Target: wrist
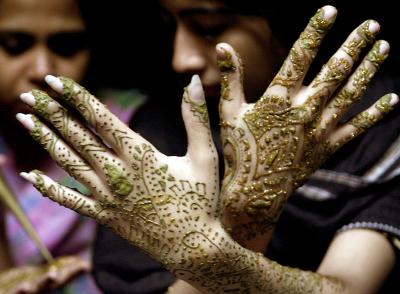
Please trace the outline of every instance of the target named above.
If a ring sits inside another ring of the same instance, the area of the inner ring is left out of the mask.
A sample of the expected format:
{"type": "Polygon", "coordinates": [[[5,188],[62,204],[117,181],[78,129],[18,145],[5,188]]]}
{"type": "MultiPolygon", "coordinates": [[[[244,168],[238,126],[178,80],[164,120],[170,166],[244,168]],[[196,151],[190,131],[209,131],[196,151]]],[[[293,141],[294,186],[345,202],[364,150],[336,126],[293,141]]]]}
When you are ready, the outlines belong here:
{"type": "Polygon", "coordinates": [[[252,285],[257,280],[259,281],[263,271],[260,272],[264,259],[262,255],[255,253],[244,248],[234,241],[220,224],[203,232],[191,232],[192,236],[191,242],[184,241],[183,252],[190,252],[185,258],[178,259],[171,270],[177,278],[185,281],[203,293],[220,293],[234,289],[241,291],[245,289],[255,289],[252,285]]]}

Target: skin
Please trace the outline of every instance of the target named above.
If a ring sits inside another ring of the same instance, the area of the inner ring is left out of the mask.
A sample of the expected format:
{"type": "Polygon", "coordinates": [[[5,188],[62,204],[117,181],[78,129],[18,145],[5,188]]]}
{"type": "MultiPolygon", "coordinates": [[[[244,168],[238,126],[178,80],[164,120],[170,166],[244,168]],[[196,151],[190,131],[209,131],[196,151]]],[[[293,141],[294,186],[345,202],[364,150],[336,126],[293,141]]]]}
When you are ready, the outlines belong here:
{"type": "MultiPolygon", "coordinates": [[[[16,164],[27,165],[32,161],[32,156],[26,157],[24,152],[18,152],[22,148],[18,146],[32,146],[31,141],[23,137],[14,138],[7,130],[12,129],[8,126],[18,127],[15,121],[15,114],[26,109],[18,100],[19,94],[33,88],[42,89],[48,89],[43,81],[46,74],[66,75],[78,81],[82,81],[89,61],[89,48],[82,50],[71,56],[62,56],[56,53],[47,46],[47,39],[56,34],[68,32],[85,32],[85,25],[81,17],[79,8],[75,0],[64,0],[55,2],[51,0],[38,1],[34,0],[0,0],[0,33],[12,33],[16,32],[29,34],[35,38],[36,42],[30,47],[17,54],[12,54],[4,47],[0,45],[0,77],[0,104],[1,114],[8,127],[1,130],[7,143],[21,155],[21,160],[16,164]]],[[[35,162],[41,162],[40,155],[35,162]]],[[[22,45],[17,41],[16,47],[22,45]]]]}
{"type": "Polygon", "coordinates": [[[41,293],[46,290],[55,289],[59,286],[65,284],[73,277],[84,271],[89,271],[89,264],[78,257],[69,256],[67,257],[60,257],[45,265],[33,266],[25,266],[9,269],[0,273],[0,293],[14,294],[21,293],[27,293],[31,294],[36,293],[41,293]]]}
{"type": "Polygon", "coordinates": [[[284,51],[274,38],[267,22],[262,17],[246,16],[230,13],[213,13],[220,10],[224,7],[220,1],[185,0],[163,0],[159,3],[167,21],[173,22],[176,26],[173,42],[173,53],[171,64],[174,70],[185,80],[192,74],[197,73],[201,78],[207,99],[219,97],[220,85],[220,72],[218,67],[215,46],[221,42],[229,43],[238,51],[245,65],[246,80],[244,82],[246,96],[251,101],[258,99],[272,79],[280,64],[278,61],[283,59],[284,51]]]}
{"type": "MultiPolygon", "coordinates": [[[[394,253],[390,245],[381,234],[367,230],[355,230],[340,234],[335,238],[317,273],[282,266],[236,243],[227,231],[220,214],[220,208],[224,206],[224,193],[219,191],[216,154],[211,135],[201,84],[195,75],[182,98],[182,113],[188,136],[188,151],[184,157],[165,156],[138,134],[133,132],[86,90],[69,79],[50,76],[46,80],[54,90],[61,94],[64,102],[77,109],[95,131],[96,135],[71,116],[64,107],[43,92],[34,91],[21,95],[21,99],[32,108],[35,115],[19,114],[18,119],[57,162],[89,188],[94,198],[90,198],[55,182],[37,170],[20,174],[36,186],[44,195],[65,206],[95,219],[100,223],[111,227],[114,231],[158,260],[179,278],[205,293],[222,293],[228,291],[242,293],[375,293],[394,264],[394,253]],[[359,269],[367,263],[373,262],[373,267],[365,271],[359,269]],[[349,268],[349,260],[354,252],[356,257],[351,263],[356,265],[349,268]],[[53,125],[57,132],[52,131],[46,124],[53,125]],[[380,257],[369,258],[371,254],[380,257]]],[[[252,128],[251,116],[266,117],[259,130],[265,136],[264,128],[281,126],[269,125],[276,110],[265,106],[275,106],[280,110],[290,108],[288,114],[281,117],[283,124],[292,124],[296,132],[288,133],[287,140],[297,143],[291,145],[300,162],[311,162],[311,166],[292,166],[287,178],[297,178],[296,172],[303,167],[307,178],[308,169],[316,168],[320,161],[311,156],[314,150],[323,150],[328,143],[333,149],[339,147],[378,120],[398,102],[398,95],[388,94],[347,124],[339,125],[336,120],[356,101],[355,97],[363,91],[364,85],[356,77],[367,68],[374,72],[389,50],[387,42],[377,42],[360,66],[352,72],[352,65],[362,46],[356,46],[355,55],[348,50],[355,41],[371,38],[377,29],[369,23],[363,24],[355,31],[305,90],[303,90],[302,81],[320,43],[319,36],[327,30],[337,14],[333,7],[324,7],[311,20],[305,31],[294,46],[290,54],[302,54],[302,64],[290,55],[263,96],[256,104],[245,104],[239,55],[227,44],[218,45],[218,58],[230,95],[223,95],[220,108],[223,124],[234,130],[242,129],[242,137],[227,133],[234,139],[248,137],[248,143],[238,141],[236,145],[247,144],[252,156],[258,156],[257,149],[261,149],[257,133],[252,128]],[[338,86],[343,90],[355,90],[355,95],[331,95],[338,86]],[[297,134],[302,135],[303,139],[295,139],[297,134]],[[306,142],[311,136],[313,144],[306,142]],[[283,99],[284,103],[272,104],[283,99]],[[365,34],[365,25],[369,32],[365,34]],[[338,59],[340,66],[335,65],[338,59]]],[[[238,173],[246,171],[245,163],[233,155],[238,173]]],[[[180,293],[189,285],[179,281],[170,291],[180,293]]],[[[281,189],[290,193],[295,185],[293,180],[281,189]]],[[[250,161],[249,169],[258,168],[257,162],[250,161]]],[[[243,184],[239,179],[229,182],[234,186],[243,184]]],[[[222,188],[228,191],[229,184],[224,183],[222,188]]],[[[282,140],[277,135],[272,142],[282,140]]],[[[330,154],[321,152],[322,158],[330,154]]]]}
{"type": "MultiPolygon", "coordinates": [[[[243,85],[244,89],[242,95],[249,102],[256,100],[265,91],[265,87],[260,80],[271,82],[271,72],[265,71],[266,66],[274,73],[276,66],[275,62],[281,59],[283,50],[275,40],[267,22],[263,18],[240,16],[214,34],[206,33],[213,32],[211,23],[220,24],[213,16],[213,22],[207,21],[207,15],[212,15],[211,10],[220,8],[224,5],[219,1],[161,0],[161,6],[171,15],[176,27],[173,48],[172,65],[175,71],[183,77],[194,72],[199,74],[205,85],[206,96],[215,96],[213,91],[208,91],[208,85],[217,83],[215,79],[216,74],[214,46],[219,42],[225,42],[231,44],[240,54],[244,65],[243,85]],[[205,13],[200,17],[192,17],[184,15],[196,15],[195,11],[199,11],[199,8],[210,13],[205,13]],[[250,23],[257,23],[257,27],[252,27],[250,23]],[[202,30],[195,29],[198,27],[203,28],[202,30]]],[[[235,199],[231,192],[240,191],[240,187],[230,184],[226,176],[222,188],[222,197],[226,199],[225,205],[227,209],[224,219],[225,226],[238,233],[232,235],[244,246],[263,253],[272,235],[274,224],[279,216],[280,209],[270,210],[263,216],[256,212],[252,211],[251,215],[244,213],[248,196],[241,192],[235,194],[235,199]],[[248,229],[251,223],[255,227],[254,231],[248,229]],[[240,228],[246,228],[244,237],[240,228]],[[262,230],[266,234],[259,234],[262,230]]],[[[394,258],[393,251],[385,236],[375,233],[374,238],[382,239],[377,244],[369,234],[365,234],[366,243],[357,239],[357,231],[346,232],[346,237],[337,236],[331,244],[341,244],[345,247],[355,243],[360,250],[360,254],[365,254],[365,259],[370,252],[383,250],[382,256],[390,256],[382,263],[378,262],[375,271],[391,268],[394,258]],[[368,247],[369,242],[377,246],[368,247]]],[[[339,97],[326,108],[324,119],[320,126],[319,132],[331,127],[338,121],[333,117],[339,117],[347,107],[342,104],[339,97]]],[[[341,247],[334,246],[324,260],[323,264],[336,264],[347,277],[353,276],[347,267],[347,263],[341,261],[338,257],[342,255],[341,247]]],[[[229,123],[222,124],[223,141],[232,143],[232,131],[238,128],[237,119],[232,125],[232,118],[229,123]]],[[[365,279],[373,283],[358,283],[357,287],[365,287],[359,293],[366,293],[374,290],[381,281],[375,273],[371,273],[372,279],[365,279]]],[[[354,125],[343,128],[337,131],[333,141],[343,137],[344,133],[350,134],[355,131],[353,127],[361,130],[356,118],[354,125]]],[[[227,160],[228,174],[233,174],[232,169],[234,155],[231,148],[225,148],[224,153],[227,160]]],[[[244,98],[233,104],[237,110],[235,114],[239,116],[247,110],[242,106],[244,98]]],[[[273,92],[279,96],[285,96],[283,87],[275,84],[275,89],[269,87],[269,95],[273,92]]],[[[226,59],[222,58],[223,62],[222,71],[222,82],[230,75],[229,70],[226,66],[226,59]]],[[[231,91],[237,95],[240,82],[240,77],[237,81],[230,84],[231,91]]],[[[282,189],[289,193],[299,184],[285,183],[291,187],[282,189]]],[[[366,64],[369,74],[375,72],[377,67],[366,64]]],[[[243,121],[238,123],[241,130],[248,127],[243,121]]],[[[293,106],[301,103],[296,98],[292,100],[293,106]]],[[[371,76],[366,77],[361,70],[359,76],[365,76],[366,80],[370,80],[371,76]]],[[[333,276],[344,277],[335,270],[333,276]]],[[[245,173],[239,170],[238,180],[245,173]]],[[[324,273],[329,273],[329,266],[325,266],[324,273]]],[[[354,276],[363,275],[354,269],[354,276]]],[[[363,91],[359,89],[356,97],[360,97],[363,91]]],[[[179,293],[179,281],[174,288],[179,293]]],[[[251,180],[245,186],[252,187],[251,180]]],[[[237,150],[241,143],[235,142],[237,150]]],[[[221,117],[226,117],[223,110],[221,117]]],[[[255,138],[250,135],[250,142],[255,138]]],[[[277,198],[285,201],[285,197],[277,198]]],[[[243,153],[241,158],[246,157],[243,153]]],[[[183,282],[181,286],[186,287],[183,282]]],[[[232,181],[237,184],[237,180],[232,181]]]]}
{"type": "MultiPolygon", "coordinates": [[[[49,73],[67,75],[79,81],[83,80],[89,61],[89,48],[85,47],[71,55],[60,54],[47,45],[49,38],[65,33],[85,33],[85,25],[81,16],[77,1],[73,0],[62,0],[58,1],[46,0],[0,0],[0,38],[6,35],[14,36],[9,38],[7,44],[0,42],[0,113],[1,119],[0,130],[8,148],[12,149],[17,154],[16,161],[18,171],[27,167],[37,166],[44,161],[43,152],[34,144],[30,138],[19,132],[20,126],[15,119],[16,113],[28,109],[19,100],[19,94],[33,88],[45,90],[49,88],[42,80],[49,73]],[[15,33],[23,33],[33,37],[34,41],[31,46],[18,50],[23,47],[21,40],[15,37],[15,33]],[[26,148],[32,151],[26,153],[26,148]],[[15,137],[15,131],[19,134],[15,137]]],[[[0,237],[0,268],[4,270],[12,266],[10,254],[7,249],[6,238],[0,237]]],[[[79,265],[71,267],[71,263],[66,263],[64,270],[69,271],[68,266],[72,269],[67,275],[68,279],[78,272],[86,269],[87,265],[83,266],[79,265]]],[[[3,220],[5,208],[0,200],[0,235],[5,236],[3,220]]],[[[32,279],[30,286],[42,289],[44,285],[34,284],[43,281],[44,276],[38,275],[32,279]]],[[[2,276],[4,280],[8,276],[2,276]]],[[[55,284],[62,284],[55,281],[55,284]]]]}

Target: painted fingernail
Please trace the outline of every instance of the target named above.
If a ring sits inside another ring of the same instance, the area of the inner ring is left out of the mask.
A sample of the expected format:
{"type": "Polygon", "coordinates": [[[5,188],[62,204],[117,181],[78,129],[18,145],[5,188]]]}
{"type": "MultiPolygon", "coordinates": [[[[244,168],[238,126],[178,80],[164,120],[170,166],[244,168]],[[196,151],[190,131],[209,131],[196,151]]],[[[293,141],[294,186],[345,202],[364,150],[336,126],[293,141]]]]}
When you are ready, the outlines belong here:
{"type": "Polygon", "coordinates": [[[337,11],[335,7],[328,5],[323,7],[324,13],[323,18],[328,21],[330,21],[334,19],[336,15],[337,11]]]}
{"type": "Polygon", "coordinates": [[[23,172],[21,172],[20,175],[21,177],[30,182],[33,184],[36,184],[36,178],[34,174],[23,172]]]}
{"type": "Polygon", "coordinates": [[[380,28],[380,25],[375,21],[370,21],[368,27],[369,31],[373,34],[377,34],[375,33],[379,32],[380,28]]]}
{"type": "Polygon", "coordinates": [[[388,53],[390,49],[390,47],[388,43],[384,41],[381,41],[379,45],[379,53],[383,55],[388,53]]]}
{"type": "Polygon", "coordinates": [[[396,105],[399,101],[399,96],[396,94],[391,94],[391,98],[390,102],[389,102],[391,106],[392,106],[396,105]]]}
{"type": "Polygon", "coordinates": [[[25,103],[30,106],[34,106],[35,104],[35,97],[30,93],[23,93],[20,95],[20,99],[25,103]]]}
{"type": "Polygon", "coordinates": [[[46,83],[50,85],[56,91],[61,93],[63,90],[63,85],[62,81],[58,78],[54,76],[50,75],[47,75],[45,78],[46,83]]]}
{"type": "Polygon", "coordinates": [[[23,113],[18,113],[16,116],[17,120],[28,130],[31,131],[33,130],[35,125],[30,115],[22,114],[23,113]]]}
{"type": "Polygon", "coordinates": [[[197,75],[193,75],[189,87],[189,95],[191,100],[197,102],[203,102],[205,99],[204,92],[203,90],[201,81],[199,76],[197,75]]]}

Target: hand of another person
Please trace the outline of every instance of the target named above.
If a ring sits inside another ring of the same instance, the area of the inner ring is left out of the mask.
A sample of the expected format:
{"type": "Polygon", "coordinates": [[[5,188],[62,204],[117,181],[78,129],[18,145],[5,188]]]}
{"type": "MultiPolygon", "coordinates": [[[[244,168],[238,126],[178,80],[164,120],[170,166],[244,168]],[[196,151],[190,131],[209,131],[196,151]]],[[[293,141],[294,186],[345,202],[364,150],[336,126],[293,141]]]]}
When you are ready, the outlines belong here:
{"type": "Polygon", "coordinates": [[[42,293],[43,291],[55,289],[61,287],[80,273],[88,271],[90,266],[87,262],[78,257],[72,256],[67,256],[63,257],[60,257],[47,264],[40,266],[24,266],[12,268],[0,273],[0,294],[42,293]]]}
{"type": "Polygon", "coordinates": [[[302,185],[319,166],[334,152],[344,144],[373,125],[399,101],[397,95],[387,94],[370,107],[343,124],[340,120],[350,107],[360,99],[380,65],[388,55],[389,45],[384,41],[377,41],[355,70],[352,69],[363,49],[372,43],[379,29],[379,24],[372,20],[366,21],[353,31],[344,43],[321,70],[309,85],[304,85],[303,80],[323,38],[332,25],[336,16],[336,9],[331,6],[325,6],[318,11],[293,46],[282,67],[261,98],[254,104],[246,103],[243,88],[243,70],[239,56],[232,47],[224,43],[217,45],[218,62],[220,67],[222,83],[220,109],[222,141],[225,159],[225,174],[221,190],[223,222],[236,241],[248,248],[263,251],[271,235],[286,201],[294,189],[302,185]]]}

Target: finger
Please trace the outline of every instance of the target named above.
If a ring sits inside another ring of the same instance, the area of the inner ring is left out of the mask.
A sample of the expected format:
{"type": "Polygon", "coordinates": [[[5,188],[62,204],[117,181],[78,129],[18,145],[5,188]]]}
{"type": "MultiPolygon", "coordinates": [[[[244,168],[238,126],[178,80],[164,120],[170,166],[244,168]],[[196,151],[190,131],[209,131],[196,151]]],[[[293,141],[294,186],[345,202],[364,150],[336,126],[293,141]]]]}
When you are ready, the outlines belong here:
{"type": "Polygon", "coordinates": [[[329,93],[333,93],[343,80],[348,76],[352,69],[353,64],[357,61],[362,50],[373,41],[380,28],[379,24],[376,21],[370,20],[365,22],[352,32],[343,44],[324,66],[310,85],[311,88],[318,92],[322,88],[327,89],[329,93]]]}
{"type": "Polygon", "coordinates": [[[32,93],[25,93],[21,94],[21,99],[26,103],[32,107],[34,111],[43,117],[57,129],[64,139],[73,149],[77,150],[82,157],[92,166],[97,174],[104,175],[108,165],[112,164],[120,167],[121,170],[126,170],[128,169],[123,162],[112,153],[110,149],[105,147],[103,143],[90,131],[75,118],[69,114],[67,110],[49,96],[45,92],[37,90],[33,90],[32,93]]]}
{"type": "Polygon", "coordinates": [[[98,217],[101,210],[100,206],[97,206],[95,201],[77,192],[54,181],[50,178],[43,174],[39,171],[35,170],[28,173],[24,172],[20,174],[24,179],[32,183],[35,187],[43,196],[47,197],[61,205],[75,211],[80,214],[96,219],[100,218],[98,217]]]}
{"type": "Polygon", "coordinates": [[[360,134],[364,132],[379,121],[382,117],[393,109],[396,104],[398,104],[399,98],[396,94],[387,94],[381,98],[375,103],[367,109],[357,115],[348,122],[333,132],[329,139],[331,143],[335,150],[360,134]]]}
{"type": "Polygon", "coordinates": [[[361,98],[380,66],[388,56],[390,45],[385,41],[377,41],[373,47],[346,83],[338,92],[335,96],[335,98],[330,101],[322,114],[321,126],[317,129],[326,131],[327,129],[336,125],[336,124],[347,111],[353,105],[361,98]]]}
{"type": "Polygon", "coordinates": [[[221,43],[216,46],[218,63],[221,75],[221,88],[220,111],[220,117],[221,121],[229,121],[234,117],[238,115],[246,102],[243,87],[243,70],[241,60],[239,55],[229,44],[221,43]]]}
{"type": "Polygon", "coordinates": [[[292,95],[292,93],[297,92],[300,88],[311,63],[315,57],[319,46],[322,40],[329,30],[335,20],[337,12],[335,7],[327,5],[318,10],[316,14],[312,17],[307,26],[291,49],[289,55],[284,62],[279,72],[266,91],[264,95],[266,97],[279,97],[281,104],[290,103],[289,99],[292,95]]]}
{"type": "Polygon", "coordinates": [[[59,257],[52,262],[47,265],[46,268],[49,288],[54,289],[58,288],[64,285],[76,276],[81,273],[85,272],[89,272],[90,268],[89,262],[80,258],[76,256],[63,256],[59,257]]]}
{"type": "Polygon", "coordinates": [[[182,101],[182,114],[188,138],[188,146],[187,155],[194,161],[202,164],[205,162],[210,162],[216,164],[216,152],[210,129],[208,114],[204,93],[200,79],[198,75],[194,75],[189,85],[185,90],[182,101]]]}
{"type": "Polygon", "coordinates": [[[32,115],[17,114],[17,118],[21,123],[30,133],[34,140],[38,142],[62,168],[68,172],[72,176],[88,188],[94,195],[98,199],[111,199],[111,194],[106,184],[102,181],[88,164],[71,148],[50,129],[38,119],[32,115]]]}
{"type": "MultiPolygon", "coordinates": [[[[106,106],[101,103],[97,98],[92,95],[84,88],[72,80],[65,77],[56,77],[48,75],[45,79],[48,84],[56,91],[62,95],[62,99],[69,103],[81,113],[83,117],[107,144],[111,146],[116,153],[121,156],[125,156],[125,154],[129,157],[129,150],[125,150],[130,146],[146,144],[151,145],[140,136],[134,132],[116,116],[108,110],[106,106]]],[[[129,160],[130,158],[125,158],[129,160]]]]}

